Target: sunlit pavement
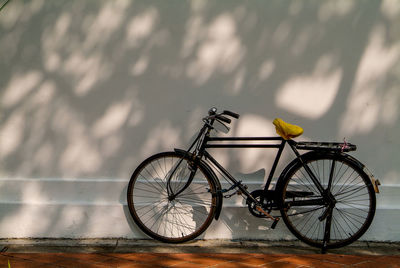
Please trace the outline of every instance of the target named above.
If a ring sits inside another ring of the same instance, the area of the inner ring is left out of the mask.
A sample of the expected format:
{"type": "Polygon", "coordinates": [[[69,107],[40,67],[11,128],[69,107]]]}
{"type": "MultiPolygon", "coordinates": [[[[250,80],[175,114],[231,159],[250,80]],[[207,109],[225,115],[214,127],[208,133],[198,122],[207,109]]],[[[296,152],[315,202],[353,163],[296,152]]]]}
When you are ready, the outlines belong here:
{"type": "Polygon", "coordinates": [[[321,254],[315,249],[306,246],[298,242],[281,242],[227,241],[200,241],[179,245],[168,245],[157,242],[142,240],[33,240],[2,240],[0,243],[2,250],[0,254],[0,267],[26,267],[375,267],[400,267],[400,245],[387,243],[372,243],[360,242],[342,249],[330,251],[326,254],[321,254]]]}

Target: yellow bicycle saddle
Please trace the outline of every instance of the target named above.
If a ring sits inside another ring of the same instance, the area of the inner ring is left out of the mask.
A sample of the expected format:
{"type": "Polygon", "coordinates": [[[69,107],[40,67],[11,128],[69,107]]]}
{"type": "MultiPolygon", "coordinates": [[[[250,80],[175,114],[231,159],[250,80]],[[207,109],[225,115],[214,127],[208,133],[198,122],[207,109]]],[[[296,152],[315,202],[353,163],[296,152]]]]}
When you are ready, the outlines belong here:
{"type": "Polygon", "coordinates": [[[282,119],[278,118],[276,118],[275,120],[274,118],[273,124],[275,125],[277,134],[278,134],[283,138],[286,140],[290,140],[291,139],[299,136],[303,133],[303,129],[301,127],[284,122],[282,119]]]}

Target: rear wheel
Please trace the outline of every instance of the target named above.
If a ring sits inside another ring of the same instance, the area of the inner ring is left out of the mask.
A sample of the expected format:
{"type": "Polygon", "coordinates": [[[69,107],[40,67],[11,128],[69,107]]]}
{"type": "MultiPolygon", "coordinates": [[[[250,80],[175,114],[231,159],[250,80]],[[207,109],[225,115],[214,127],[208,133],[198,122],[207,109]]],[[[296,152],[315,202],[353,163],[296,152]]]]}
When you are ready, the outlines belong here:
{"type": "Polygon", "coordinates": [[[282,217],[288,228],[297,238],[310,245],[322,248],[338,248],[354,242],[364,234],[372,222],[375,212],[376,201],[373,187],[367,174],[350,159],[341,154],[328,153],[323,155],[319,154],[309,154],[304,156],[303,160],[325,191],[329,189],[335,201],[329,205],[324,199],[305,168],[299,161],[290,169],[278,186],[281,193],[280,208],[282,217]]]}
{"type": "Polygon", "coordinates": [[[193,239],[205,231],[212,221],[215,212],[216,202],[216,196],[212,194],[216,192],[215,185],[206,170],[202,165],[195,167],[190,162],[188,158],[174,152],[166,152],[154,155],[147,159],[136,169],[131,178],[128,187],[127,199],[130,212],[135,222],[140,228],[144,232],[152,238],[165,242],[175,243],[184,242],[193,239]],[[189,186],[187,183],[192,172],[196,172],[189,186]]]}

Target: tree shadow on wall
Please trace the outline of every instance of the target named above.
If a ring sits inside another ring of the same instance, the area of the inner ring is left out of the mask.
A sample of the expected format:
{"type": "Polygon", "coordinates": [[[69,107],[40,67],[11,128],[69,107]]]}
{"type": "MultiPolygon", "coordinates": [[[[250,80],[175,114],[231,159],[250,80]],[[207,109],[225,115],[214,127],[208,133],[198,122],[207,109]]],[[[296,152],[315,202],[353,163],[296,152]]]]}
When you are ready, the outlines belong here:
{"type": "MultiPolygon", "coordinates": [[[[396,17],[387,16],[383,2],[329,1],[318,3],[303,1],[257,1],[246,3],[239,1],[189,1],[84,1],[30,2],[13,0],[0,15],[0,89],[0,129],[2,136],[0,143],[0,173],[2,177],[44,178],[53,177],[128,178],[135,167],[146,157],[156,152],[186,145],[209,107],[214,105],[261,119],[255,122],[268,124],[277,115],[290,120],[302,121],[308,138],[322,137],[331,139],[344,134],[361,134],[360,141],[382,136],[374,127],[389,127],[398,132],[398,127],[391,122],[398,120],[399,110],[392,110],[391,120],[380,120],[385,107],[400,99],[399,92],[392,89],[400,77],[391,68],[398,65],[399,51],[394,49],[399,40],[393,29],[396,17]],[[373,56],[376,51],[390,56],[381,67],[389,73],[384,79],[377,77],[359,107],[349,107],[349,101],[357,98],[357,90],[366,83],[358,72],[369,63],[363,63],[363,58],[371,46],[373,56]],[[371,126],[351,121],[351,115],[362,111],[375,96],[387,96],[375,103],[378,115],[371,126]],[[343,130],[343,123],[350,122],[354,131],[349,133],[343,130]]],[[[227,167],[233,168],[237,162],[245,166],[246,159],[225,153],[227,167]]],[[[230,135],[241,134],[241,121],[232,127],[230,135]]],[[[394,160],[394,151],[381,156],[388,161],[394,160]]],[[[363,153],[378,149],[376,144],[363,153]]],[[[274,133],[254,133],[254,135],[270,135],[274,133]]]]}

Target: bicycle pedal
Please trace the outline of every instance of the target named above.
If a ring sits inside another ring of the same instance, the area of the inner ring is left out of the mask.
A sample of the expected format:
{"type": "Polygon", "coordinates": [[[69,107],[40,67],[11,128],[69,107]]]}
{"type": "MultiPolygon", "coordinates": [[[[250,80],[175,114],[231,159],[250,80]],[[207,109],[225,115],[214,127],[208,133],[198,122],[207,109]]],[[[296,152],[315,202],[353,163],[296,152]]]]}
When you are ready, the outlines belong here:
{"type": "Polygon", "coordinates": [[[279,221],[279,218],[275,218],[271,226],[271,229],[275,229],[276,226],[279,221]]]}

